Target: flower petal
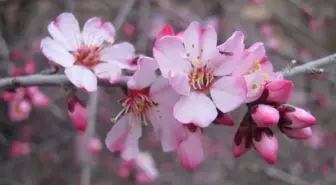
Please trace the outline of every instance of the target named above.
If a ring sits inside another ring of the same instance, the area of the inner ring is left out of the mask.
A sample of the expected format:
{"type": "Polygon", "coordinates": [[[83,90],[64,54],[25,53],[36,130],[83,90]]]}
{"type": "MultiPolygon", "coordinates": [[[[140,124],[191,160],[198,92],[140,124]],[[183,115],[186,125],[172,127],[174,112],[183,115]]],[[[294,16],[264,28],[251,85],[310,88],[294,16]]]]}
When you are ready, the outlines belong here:
{"type": "Polygon", "coordinates": [[[236,77],[223,77],[216,81],[215,83],[210,90],[211,98],[212,96],[213,101],[218,109],[224,113],[230,112],[231,111],[237,108],[245,101],[247,92],[247,89],[245,80],[243,76],[240,76],[236,77]]]}
{"type": "Polygon", "coordinates": [[[142,133],[142,127],[138,124],[140,121],[141,120],[137,117],[130,116],[129,124],[130,122],[132,125],[130,129],[130,133],[128,135],[125,141],[125,147],[123,151],[121,153],[121,157],[125,160],[130,160],[138,156],[139,152],[140,152],[139,147],[139,138],[141,137],[142,133]]]}
{"type": "Polygon", "coordinates": [[[148,87],[154,82],[157,77],[155,70],[159,68],[158,67],[157,63],[153,58],[147,57],[141,57],[138,61],[138,68],[134,74],[131,78],[127,83],[128,88],[135,89],[142,89],[148,87]]]}
{"type": "Polygon", "coordinates": [[[186,54],[184,51],[183,43],[178,37],[172,36],[164,36],[156,42],[153,50],[153,54],[158,63],[160,69],[162,74],[164,77],[168,77],[168,75],[170,71],[174,73],[183,73],[186,71],[190,71],[191,67],[191,65],[186,56],[186,54]]]}
{"type": "Polygon", "coordinates": [[[99,46],[105,41],[112,43],[114,42],[115,33],[115,29],[113,25],[111,23],[107,22],[102,22],[102,20],[98,17],[94,17],[88,20],[87,20],[84,26],[82,34],[83,40],[84,43],[88,46],[99,46]]]}
{"type": "Polygon", "coordinates": [[[76,65],[73,66],[65,69],[65,73],[68,78],[71,82],[72,83],[79,88],[83,88],[87,90],[89,92],[93,92],[97,90],[97,78],[93,72],[86,68],[82,66],[76,65]]]}
{"type": "Polygon", "coordinates": [[[112,63],[104,62],[99,64],[94,67],[94,71],[96,75],[98,78],[107,80],[111,83],[114,83],[119,81],[121,76],[122,72],[119,66],[116,65],[112,63]]]}
{"type": "Polygon", "coordinates": [[[200,66],[200,65],[202,66],[198,61],[199,61],[200,53],[201,49],[200,51],[200,40],[201,32],[199,23],[194,21],[194,22],[191,23],[185,31],[183,37],[185,49],[187,53],[189,56],[190,61],[195,65],[200,66]]]}
{"type": "Polygon", "coordinates": [[[201,34],[201,38],[200,42],[201,46],[201,60],[202,62],[206,62],[215,51],[216,53],[217,39],[217,34],[215,30],[212,26],[208,25],[208,26],[202,29],[201,34]]]}
{"type": "Polygon", "coordinates": [[[170,73],[169,80],[170,83],[173,89],[178,93],[182,95],[184,95],[188,96],[190,93],[191,89],[189,85],[189,78],[187,74],[186,73],[178,74],[174,74],[170,73]]]}
{"type": "Polygon", "coordinates": [[[216,118],[217,116],[217,112],[216,108],[214,104],[209,97],[202,93],[196,92],[191,92],[189,96],[183,96],[175,105],[173,109],[174,115],[175,118],[180,122],[185,124],[192,123],[200,127],[206,127],[210,125],[216,118]]]}
{"type": "Polygon", "coordinates": [[[161,105],[165,106],[166,107],[170,107],[172,110],[173,105],[180,99],[181,95],[176,92],[172,87],[167,79],[161,76],[162,77],[157,77],[157,78],[152,85],[151,85],[149,94],[153,101],[157,102],[161,105]]]}
{"type": "Polygon", "coordinates": [[[80,31],[79,24],[77,20],[72,13],[63,13],[58,16],[57,16],[56,20],[50,23],[48,27],[48,30],[54,39],[63,44],[68,50],[73,51],[74,51],[80,47],[81,43],[81,36],[80,31]]]}
{"type": "Polygon", "coordinates": [[[112,152],[118,151],[119,150],[124,147],[120,147],[120,144],[122,145],[124,145],[124,143],[121,144],[120,141],[121,138],[123,141],[124,142],[125,137],[124,139],[123,137],[127,136],[128,132],[129,117],[127,116],[122,116],[124,117],[120,118],[108,133],[105,139],[105,143],[107,148],[112,152]]]}
{"type": "Polygon", "coordinates": [[[202,143],[200,137],[198,133],[190,133],[186,140],[182,141],[178,147],[177,151],[177,155],[182,164],[185,168],[191,169],[195,168],[203,162],[205,158],[205,155],[202,147],[202,143]]]}
{"type": "Polygon", "coordinates": [[[47,37],[42,40],[40,45],[42,53],[50,60],[64,67],[69,67],[73,65],[75,61],[75,57],[68,52],[61,44],[56,41],[51,39],[50,37],[47,37]]]}
{"type": "Polygon", "coordinates": [[[265,77],[264,79],[264,74],[260,73],[254,73],[250,75],[244,75],[245,81],[246,79],[247,87],[247,91],[248,89],[247,96],[245,103],[248,103],[257,100],[262,94],[264,90],[264,85],[261,85],[264,83],[265,77]]]}
{"type": "Polygon", "coordinates": [[[117,64],[118,65],[122,68],[129,68],[131,67],[129,63],[133,58],[135,54],[135,50],[134,46],[131,43],[125,42],[117,44],[105,48],[101,51],[100,56],[102,61],[105,61],[117,64]]]}
{"type": "Polygon", "coordinates": [[[233,35],[225,42],[217,47],[218,52],[213,53],[213,56],[211,56],[210,61],[207,65],[212,68],[216,69],[214,74],[217,76],[222,76],[231,74],[238,64],[242,62],[242,59],[245,46],[244,43],[244,34],[241,32],[237,31],[233,33],[233,35]],[[223,53],[222,55],[221,52],[228,52],[233,54],[232,56],[228,54],[223,53]]]}

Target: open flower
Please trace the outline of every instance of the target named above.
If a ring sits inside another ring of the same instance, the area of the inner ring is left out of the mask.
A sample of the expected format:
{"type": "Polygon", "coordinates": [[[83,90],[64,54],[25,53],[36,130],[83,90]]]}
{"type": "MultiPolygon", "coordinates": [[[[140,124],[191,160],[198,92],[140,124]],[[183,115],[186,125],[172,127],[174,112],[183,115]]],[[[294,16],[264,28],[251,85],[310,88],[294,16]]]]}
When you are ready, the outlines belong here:
{"type": "Polygon", "coordinates": [[[180,125],[173,117],[172,108],[175,102],[178,100],[179,96],[171,87],[165,78],[156,76],[155,71],[158,68],[155,60],[148,57],[141,57],[138,62],[138,69],[128,82],[128,95],[119,101],[123,107],[122,111],[114,118],[111,120],[116,123],[107,135],[105,142],[107,146],[112,152],[117,151],[121,151],[121,155],[123,159],[128,160],[136,157],[139,153],[138,140],[141,136],[142,129],[142,125],[148,125],[150,122],[154,128],[154,131],[160,135],[162,146],[164,151],[171,151],[176,149],[177,143],[175,136],[175,126],[180,125]]]}
{"type": "Polygon", "coordinates": [[[179,122],[187,124],[191,122],[201,127],[206,127],[217,118],[217,108],[224,113],[234,110],[245,101],[247,91],[244,76],[232,76],[231,74],[238,62],[241,58],[244,50],[244,43],[243,45],[244,35],[240,32],[236,32],[223,44],[217,47],[217,34],[215,30],[211,25],[201,29],[197,22],[192,22],[188,28],[183,32],[183,37],[177,36],[166,35],[155,41],[153,53],[157,61],[163,77],[167,78],[175,91],[183,96],[174,106],[174,116],[179,122]]]}
{"type": "Polygon", "coordinates": [[[115,32],[115,28],[110,22],[103,22],[99,17],[94,17],[86,21],[86,22],[81,33],[78,22],[72,13],[62,13],[57,17],[55,21],[51,22],[48,27],[48,31],[53,38],[47,37],[42,40],[40,46],[43,54],[50,60],[66,68],[65,73],[71,82],[76,86],[80,88],[84,88],[90,92],[97,90],[97,78],[105,79],[112,83],[118,81],[121,75],[121,68],[128,68],[128,63],[133,56],[135,50],[132,44],[126,42],[114,45],[110,45],[114,42],[115,32]]]}

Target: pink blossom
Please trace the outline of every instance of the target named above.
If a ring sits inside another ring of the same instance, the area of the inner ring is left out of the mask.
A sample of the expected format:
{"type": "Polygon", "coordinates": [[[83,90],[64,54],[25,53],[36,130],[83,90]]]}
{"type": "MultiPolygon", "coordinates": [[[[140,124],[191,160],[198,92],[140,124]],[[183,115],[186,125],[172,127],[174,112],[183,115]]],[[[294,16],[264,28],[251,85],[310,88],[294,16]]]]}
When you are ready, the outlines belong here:
{"type": "Polygon", "coordinates": [[[68,107],[68,113],[72,122],[76,128],[80,131],[84,132],[86,129],[89,113],[88,108],[87,108],[85,103],[76,96],[69,95],[67,99],[68,107]]]}
{"type": "Polygon", "coordinates": [[[217,108],[224,113],[229,112],[235,109],[245,101],[247,89],[245,79],[241,76],[230,76],[240,59],[243,53],[244,47],[243,41],[245,36],[240,32],[236,32],[223,44],[217,47],[217,34],[215,30],[211,25],[201,29],[197,22],[192,22],[188,28],[183,32],[183,38],[176,36],[165,35],[156,41],[153,51],[154,56],[158,62],[159,67],[163,77],[167,78],[169,82],[176,92],[183,95],[180,99],[174,106],[174,117],[180,122],[186,124],[193,123],[201,127],[207,127],[217,118],[217,108]]]}
{"type": "Polygon", "coordinates": [[[244,55],[241,62],[242,64],[237,66],[233,72],[233,75],[244,75],[247,85],[248,92],[246,102],[247,103],[257,100],[261,95],[263,93],[265,84],[276,79],[281,79],[283,78],[281,73],[277,73],[273,72],[273,65],[268,59],[266,55],[266,51],[263,43],[257,42],[244,51],[244,55]]]}
{"type": "Polygon", "coordinates": [[[97,77],[103,79],[107,80],[111,83],[118,81],[121,75],[121,68],[128,68],[128,61],[134,56],[134,46],[126,42],[114,45],[110,45],[114,42],[115,32],[115,28],[110,22],[103,22],[99,17],[93,17],[85,22],[82,33],[80,30],[79,23],[72,13],[62,13],[57,17],[55,21],[51,22],[48,27],[48,31],[53,38],[47,37],[42,40],[40,47],[44,55],[50,60],[65,68],[65,73],[71,82],[76,86],[80,88],[83,88],[90,92],[97,90],[97,77]]]}
{"type": "Polygon", "coordinates": [[[27,74],[33,74],[35,71],[35,62],[31,60],[29,62],[28,60],[24,67],[24,73],[27,74]]]}
{"type": "Polygon", "coordinates": [[[259,128],[260,127],[269,127],[274,125],[278,123],[279,119],[279,114],[278,110],[271,106],[267,105],[260,104],[255,106],[254,106],[252,111],[252,118],[259,128]]]}
{"type": "Polygon", "coordinates": [[[185,168],[189,169],[193,169],[200,165],[204,160],[205,158],[205,153],[202,147],[202,138],[201,128],[199,128],[195,127],[196,130],[191,131],[188,129],[186,129],[186,135],[185,137],[178,146],[177,150],[176,151],[178,157],[181,163],[185,168]]]}
{"type": "Polygon", "coordinates": [[[154,132],[159,133],[162,147],[164,151],[171,151],[176,149],[177,145],[175,127],[180,124],[173,118],[172,109],[173,106],[180,96],[173,90],[165,78],[156,76],[155,71],[158,68],[155,60],[148,57],[141,57],[138,61],[138,69],[127,83],[128,89],[128,95],[119,101],[123,107],[122,111],[114,118],[112,120],[115,124],[107,135],[105,142],[110,151],[121,151],[121,157],[126,160],[132,159],[138,155],[139,153],[138,141],[142,133],[142,125],[148,125],[149,121],[154,128],[154,132]]]}

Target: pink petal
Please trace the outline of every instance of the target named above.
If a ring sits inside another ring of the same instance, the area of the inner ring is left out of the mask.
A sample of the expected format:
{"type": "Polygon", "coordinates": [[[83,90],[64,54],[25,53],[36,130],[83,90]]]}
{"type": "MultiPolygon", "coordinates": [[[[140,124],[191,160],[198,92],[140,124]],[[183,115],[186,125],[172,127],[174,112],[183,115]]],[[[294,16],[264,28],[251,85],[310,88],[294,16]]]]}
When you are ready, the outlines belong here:
{"type": "Polygon", "coordinates": [[[294,83],[288,80],[274,80],[266,85],[265,88],[269,91],[267,99],[267,101],[282,104],[287,103],[291,96],[294,89],[294,83]]]}
{"type": "Polygon", "coordinates": [[[94,71],[96,75],[98,78],[107,80],[111,83],[114,83],[119,81],[122,74],[120,67],[112,63],[104,62],[99,64],[94,67],[94,71]]]}
{"type": "Polygon", "coordinates": [[[177,151],[176,152],[179,159],[182,164],[185,168],[191,169],[195,168],[203,162],[205,157],[204,152],[202,148],[202,143],[200,137],[197,133],[190,133],[186,140],[182,141],[178,147],[177,151]]]}
{"type": "Polygon", "coordinates": [[[166,107],[170,107],[172,109],[175,104],[181,97],[181,95],[176,92],[171,86],[168,80],[165,78],[161,76],[162,77],[157,77],[157,78],[153,83],[150,88],[150,92],[149,93],[152,100],[158,102],[160,106],[161,105],[162,105],[166,107]]]}
{"type": "Polygon", "coordinates": [[[196,64],[197,58],[200,57],[201,46],[199,45],[201,44],[200,41],[201,32],[199,23],[194,21],[189,26],[185,31],[183,37],[184,42],[185,50],[190,56],[189,55],[189,60],[191,61],[193,65],[202,66],[200,63],[196,64]]]}
{"type": "Polygon", "coordinates": [[[279,113],[277,109],[268,105],[258,104],[260,105],[256,105],[253,109],[252,115],[251,115],[253,120],[257,125],[259,127],[269,127],[274,125],[278,123],[279,119],[279,113]]]}
{"type": "Polygon", "coordinates": [[[208,26],[202,29],[201,34],[200,44],[201,50],[201,60],[202,62],[206,62],[210,58],[213,53],[214,52],[218,52],[216,51],[217,43],[217,34],[215,30],[212,26],[208,25],[208,26]]]}
{"type": "Polygon", "coordinates": [[[163,28],[162,29],[158,34],[155,40],[159,40],[161,38],[165,36],[173,36],[175,35],[174,32],[173,28],[169,25],[168,25],[163,28]]]}
{"type": "Polygon", "coordinates": [[[291,123],[290,125],[286,125],[286,127],[292,128],[295,129],[299,129],[312,126],[316,124],[316,118],[313,116],[308,112],[300,108],[297,107],[296,106],[294,111],[286,112],[285,113],[285,117],[287,121],[288,119],[291,123]]]}
{"type": "Polygon", "coordinates": [[[133,58],[135,54],[135,49],[133,45],[127,42],[122,42],[124,43],[117,44],[107,47],[104,48],[101,52],[101,60],[104,61],[114,63],[122,68],[127,68],[127,69],[132,67],[129,63],[133,58]]]}
{"type": "Polygon", "coordinates": [[[178,74],[174,74],[170,73],[169,78],[168,76],[169,82],[174,90],[178,93],[182,95],[188,96],[190,93],[191,89],[189,83],[189,78],[187,74],[186,73],[178,74]]]}
{"type": "Polygon", "coordinates": [[[157,77],[155,70],[159,68],[158,67],[157,63],[153,58],[147,57],[141,57],[138,61],[138,68],[135,72],[131,78],[127,83],[128,88],[135,89],[142,89],[148,87],[154,82],[157,77]]]}
{"type": "Polygon", "coordinates": [[[77,129],[83,132],[86,130],[87,124],[88,119],[89,111],[87,107],[83,107],[82,105],[77,102],[74,106],[74,110],[71,112],[72,111],[68,111],[68,113],[73,124],[77,129]]]}
{"type": "Polygon", "coordinates": [[[191,65],[189,61],[187,59],[186,54],[184,51],[183,43],[179,38],[172,36],[165,36],[156,42],[153,50],[153,54],[158,63],[160,69],[162,74],[164,77],[168,77],[169,72],[178,73],[176,74],[188,72],[191,70],[191,65]]]}
{"type": "Polygon", "coordinates": [[[68,78],[76,87],[85,89],[89,92],[93,92],[97,90],[97,78],[93,72],[86,68],[82,66],[76,65],[73,66],[65,69],[65,73],[68,78]]]}
{"type": "Polygon", "coordinates": [[[42,53],[50,60],[64,67],[70,67],[74,64],[75,60],[75,57],[69,53],[66,49],[66,48],[56,41],[51,39],[50,37],[46,37],[41,41],[41,45],[40,45],[42,53]]]}
{"type": "Polygon", "coordinates": [[[257,151],[268,163],[273,164],[275,163],[277,159],[278,143],[277,139],[276,139],[275,135],[271,136],[269,136],[264,132],[262,132],[260,137],[261,137],[260,141],[257,141],[254,137],[253,139],[253,143],[257,151]]]}
{"type": "Polygon", "coordinates": [[[129,116],[124,116],[114,124],[112,128],[108,133],[105,139],[105,143],[107,148],[112,152],[114,152],[120,150],[120,141],[122,141],[123,142],[122,145],[124,145],[124,138],[125,136],[127,137],[129,131],[128,127],[129,121],[129,116]]]}
{"type": "Polygon", "coordinates": [[[245,80],[243,76],[240,76],[236,77],[223,77],[218,80],[215,82],[210,90],[211,97],[217,108],[224,113],[226,113],[231,111],[237,108],[245,101],[247,92],[246,84],[245,80]]]}
{"type": "Polygon", "coordinates": [[[175,105],[173,110],[174,112],[174,117],[180,122],[185,124],[192,123],[200,127],[206,127],[210,125],[216,118],[217,116],[217,112],[216,108],[214,104],[209,97],[202,93],[196,92],[191,92],[189,96],[183,96],[175,105]]]}
{"type": "Polygon", "coordinates": [[[218,76],[222,76],[231,74],[238,64],[242,62],[242,59],[245,45],[244,44],[244,34],[241,32],[237,31],[233,33],[233,35],[225,42],[217,47],[218,52],[214,54],[211,58],[209,63],[207,65],[212,68],[215,68],[215,75],[218,76]],[[232,56],[224,54],[221,54],[220,51],[227,52],[232,52],[232,56]]]}
{"type": "Polygon", "coordinates": [[[35,93],[31,98],[32,104],[35,106],[40,107],[44,107],[48,105],[49,103],[49,98],[43,93],[39,91],[35,93]]]}
{"type": "Polygon", "coordinates": [[[259,99],[262,94],[264,90],[264,84],[263,86],[265,79],[265,75],[261,73],[255,73],[248,75],[244,75],[247,85],[247,97],[245,101],[245,103],[249,103],[259,99]]]}
{"type": "Polygon", "coordinates": [[[155,179],[159,176],[159,172],[157,168],[155,166],[155,162],[153,158],[149,153],[142,152],[135,158],[135,162],[137,166],[146,176],[150,177],[150,179],[155,179]]]}
{"type": "Polygon", "coordinates": [[[78,22],[74,15],[70,13],[62,13],[57,17],[55,21],[51,22],[48,27],[48,30],[50,34],[51,34],[53,38],[63,45],[64,48],[65,46],[67,50],[74,51],[80,47],[81,43],[81,36],[78,22]]]}
{"type": "Polygon", "coordinates": [[[304,140],[302,139],[307,139],[311,138],[313,134],[311,128],[309,127],[304,127],[306,128],[298,129],[291,129],[283,128],[283,130],[288,137],[293,139],[304,140]]]}
{"type": "Polygon", "coordinates": [[[111,23],[107,22],[102,22],[102,20],[98,17],[94,17],[88,20],[87,20],[84,26],[82,34],[83,39],[84,43],[88,46],[99,46],[105,41],[112,43],[114,42],[115,33],[115,29],[113,25],[111,23]]]}
{"type": "Polygon", "coordinates": [[[130,160],[135,158],[139,153],[140,152],[138,143],[140,138],[142,134],[142,128],[143,127],[139,126],[140,119],[139,121],[138,117],[132,117],[131,115],[131,118],[129,122],[130,124],[131,122],[132,126],[130,129],[130,132],[127,137],[125,141],[125,148],[122,150],[121,155],[122,159],[126,160],[130,160]]]}
{"type": "Polygon", "coordinates": [[[265,55],[266,53],[266,51],[263,43],[259,42],[255,43],[246,50],[247,56],[243,59],[242,64],[237,66],[233,73],[233,75],[241,75],[247,73],[253,66],[255,61],[257,60],[260,62],[265,55]]]}

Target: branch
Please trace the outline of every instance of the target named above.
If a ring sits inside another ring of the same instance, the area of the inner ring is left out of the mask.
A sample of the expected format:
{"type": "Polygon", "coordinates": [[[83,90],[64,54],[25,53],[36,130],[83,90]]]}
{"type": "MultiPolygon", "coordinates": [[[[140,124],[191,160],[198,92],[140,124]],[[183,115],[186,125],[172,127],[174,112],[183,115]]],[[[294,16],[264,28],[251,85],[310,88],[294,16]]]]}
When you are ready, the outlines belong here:
{"type": "MultiPolygon", "coordinates": [[[[85,134],[87,139],[90,140],[94,137],[96,121],[97,110],[98,100],[98,89],[97,91],[91,94],[89,100],[89,117],[87,126],[85,134]]],[[[88,143],[86,143],[87,145],[85,146],[86,152],[85,150],[86,159],[87,157],[86,163],[82,170],[81,180],[81,184],[84,185],[90,185],[91,177],[91,153],[90,154],[88,143]]]]}
{"type": "MultiPolygon", "coordinates": [[[[24,76],[14,77],[9,77],[0,79],[0,90],[4,90],[12,88],[20,87],[35,86],[58,86],[71,84],[71,83],[68,78],[64,74],[46,75],[39,74],[35,74],[35,75],[24,76]]],[[[114,84],[110,84],[109,82],[102,80],[98,80],[98,85],[103,86],[112,86],[125,85],[127,82],[129,78],[128,76],[122,76],[119,83],[114,84]]]]}
{"type": "Polygon", "coordinates": [[[331,64],[334,62],[336,62],[336,53],[331,55],[330,55],[323,58],[318,59],[299,66],[293,68],[285,71],[283,73],[284,76],[287,77],[295,75],[302,73],[306,73],[310,72],[315,69],[321,67],[325,65],[331,64]]]}
{"type": "Polygon", "coordinates": [[[132,7],[135,2],[135,0],[126,0],[118,14],[113,23],[114,23],[114,25],[117,32],[122,26],[125,21],[125,20],[127,16],[131,10],[132,7]]]}

